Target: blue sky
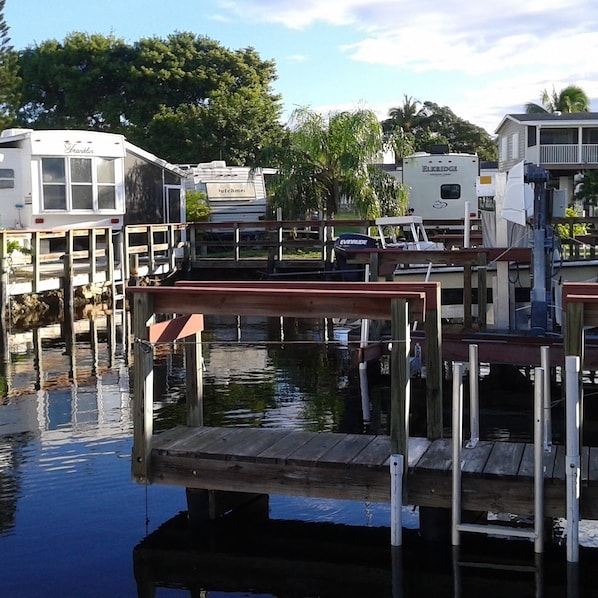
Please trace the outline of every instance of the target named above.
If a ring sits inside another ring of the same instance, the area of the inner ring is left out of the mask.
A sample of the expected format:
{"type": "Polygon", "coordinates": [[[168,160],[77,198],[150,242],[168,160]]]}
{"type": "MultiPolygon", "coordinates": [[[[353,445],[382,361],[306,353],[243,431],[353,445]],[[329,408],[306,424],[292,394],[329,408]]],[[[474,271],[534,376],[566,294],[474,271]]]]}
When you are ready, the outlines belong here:
{"type": "Polygon", "coordinates": [[[4,14],[13,46],[18,50],[51,39],[63,40],[70,32],[113,34],[130,42],[152,36],[164,37],[177,31],[188,31],[214,39],[232,50],[253,46],[263,59],[275,60],[278,76],[273,89],[282,95],[285,119],[296,106],[307,106],[321,113],[363,107],[374,110],[380,119],[387,118],[389,108],[402,105],[405,95],[422,102],[428,100],[450,108],[459,116],[493,133],[504,114],[522,112],[527,101],[539,102],[542,89],[560,89],[570,84],[580,85],[592,99],[592,110],[598,112],[598,8],[594,0],[501,0],[473,2],[469,0],[429,0],[426,4],[409,0],[174,0],[6,0],[4,14]]]}

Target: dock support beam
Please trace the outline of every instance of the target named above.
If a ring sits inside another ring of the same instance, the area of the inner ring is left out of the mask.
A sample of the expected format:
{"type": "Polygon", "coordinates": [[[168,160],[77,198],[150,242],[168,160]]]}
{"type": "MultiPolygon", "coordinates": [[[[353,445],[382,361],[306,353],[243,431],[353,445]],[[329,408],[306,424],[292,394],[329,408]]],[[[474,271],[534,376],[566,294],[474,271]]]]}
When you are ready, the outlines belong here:
{"type": "Polygon", "coordinates": [[[579,445],[580,441],[580,402],[578,381],[580,369],[580,360],[578,356],[566,356],[565,360],[566,366],[566,456],[565,460],[567,485],[566,492],[566,501],[567,521],[566,525],[567,559],[569,563],[579,562],[579,503],[581,486],[580,455],[579,445]]]}
{"type": "Polygon", "coordinates": [[[408,305],[407,299],[392,299],[391,304],[391,330],[392,336],[391,359],[391,421],[390,425],[391,447],[392,454],[402,454],[406,463],[408,461],[409,414],[410,400],[410,382],[409,367],[410,335],[408,305]]]}
{"type": "Polygon", "coordinates": [[[153,428],[153,389],[154,381],[153,377],[154,355],[153,347],[149,342],[148,320],[153,316],[153,297],[148,294],[136,294],[134,298],[133,316],[134,320],[133,328],[134,342],[134,367],[133,378],[134,384],[133,401],[134,439],[132,461],[132,475],[137,482],[145,484],[149,483],[149,461],[153,428]]]}

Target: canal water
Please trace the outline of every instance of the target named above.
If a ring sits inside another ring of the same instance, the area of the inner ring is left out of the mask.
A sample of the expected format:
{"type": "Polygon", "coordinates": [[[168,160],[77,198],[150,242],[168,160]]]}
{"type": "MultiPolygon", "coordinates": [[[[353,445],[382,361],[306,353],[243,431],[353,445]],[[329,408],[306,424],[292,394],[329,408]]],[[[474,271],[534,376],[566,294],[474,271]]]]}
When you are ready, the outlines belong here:
{"type": "MultiPolygon", "coordinates": [[[[558,524],[553,531],[554,542],[541,561],[534,559],[532,543],[520,540],[466,539],[458,555],[443,545],[422,543],[417,508],[403,508],[404,547],[390,551],[390,506],[369,503],[271,496],[269,521],[223,521],[204,531],[188,528],[184,489],[161,486],[139,486],[131,480],[132,416],[132,353],[127,315],[122,313],[108,316],[101,314],[75,322],[8,334],[10,345],[0,367],[0,597],[119,597],[138,596],[265,597],[383,596],[412,598],[420,596],[595,596],[590,573],[598,564],[598,527],[587,521],[581,526],[581,563],[577,570],[568,570],[558,524]]],[[[342,432],[387,431],[389,386],[385,363],[370,373],[371,423],[364,425],[358,376],[351,366],[349,349],[332,321],[207,317],[204,335],[205,420],[207,425],[281,427],[342,432]]],[[[184,345],[156,346],[155,395],[155,427],[160,431],[185,420],[184,345]]],[[[516,413],[511,406],[481,410],[482,434],[485,438],[508,437],[525,439],[532,430],[531,412],[516,413]]],[[[421,400],[421,382],[414,380],[412,430],[423,434],[418,405],[421,400]]]]}

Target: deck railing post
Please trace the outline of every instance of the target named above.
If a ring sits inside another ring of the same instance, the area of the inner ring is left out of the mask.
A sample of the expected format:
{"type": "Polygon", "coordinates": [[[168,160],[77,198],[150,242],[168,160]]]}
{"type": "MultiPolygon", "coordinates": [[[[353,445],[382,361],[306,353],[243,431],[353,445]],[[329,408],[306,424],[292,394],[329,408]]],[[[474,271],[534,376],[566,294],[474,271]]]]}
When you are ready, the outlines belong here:
{"type": "Polygon", "coordinates": [[[394,454],[401,454],[408,463],[408,457],[407,452],[409,431],[410,384],[409,367],[410,339],[410,332],[408,310],[408,301],[402,298],[391,300],[391,333],[392,337],[391,358],[391,421],[390,425],[391,431],[391,449],[394,454]]]}
{"type": "Polygon", "coordinates": [[[543,444],[544,452],[551,453],[552,441],[551,406],[550,362],[550,346],[541,346],[541,367],[543,371],[543,376],[542,380],[543,386],[543,398],[544,402],[543,409],[543,423],[544,427],[543,434],[543,444]]]}
{"type": "Polygon", "coordinates": [[[65,321],[69,319],[73,321],[74,299],[74,277],[73,236],[73,230],[67,230],[65,234],[66,244],[66,251],[63,257],[63,289],[64,305],[65,321]]]}
{"type": "Polygon", "coordinates": [[[543,422],[545,400],[544,393],[545,389],[544,384],[544,372],[542,367],[536,367],[534,374],[534,531],[535,535],[534,540],[535,553],[542,553],[544,546],[544,466],[543,462],[544,446],[544,420],[543,422]]]}
{"type": "Polygon", "coordinates": [[[186,392],[187,398],[187,425],[192,426],[203,426],[203,379],[202,340],[201,332],[198,332],[186,338],[185,343],[186,392]]]}
{"type": "Polygon", "coordinates": [[[441,438],[443,433],[443,387],[442,332],[441,299],[440,284],[435,291],[435,301],[426,301],[426,311],[424,323],[424,327],[426,342],[425,360],[426,370],[426,407],[427,437],[432,440],[441,438]]]}
{"type": "Polygon", "coordinates": [[[459,526],[461,522],[461,510],[462,506],[461,493],[461,480],[462,476],[461,467],[461,457],[463,430],[462,431],[463,417],[463,364],[459,362],[453,362],[452,411],[452,545],[457,547],[460,543],[460,535],[459,526]]]}
{"type": "Polygon", "coordinates": [[[470,439],[467,444],[467,448],[475,448],[479,441],[479,368],[478,345],[472,344],[469,347],[469,382],[470,404],[470,439]]]}
{"type": "Polygon", "coordinates": [[[580,361],[579,356],[565,356],[566,380],[566,452],[565,463],[567,487],[566,492],[566,503],[567,521],[566,526],[567,562],[579,562],[579,513],[580,479],[580,403],[579,383],[580,361]]]}
{"type": "Polygon", "coordinates": [[[7,323],[8,317],[8,312],[9,294],[8,287],[9,283],[8,258],[7,242],[8,240],[6,231],[0,231],[0,321],[0,339],[5,361],[10,359],[8,348],[8,327],[7,323]]]}
{"type": "Polygon", "coordinates": [[[398,454],[392,454],[390,461],[391,487],[391,547],[402,546],[402,504],[403,488],[404,460],[402,455],[398,454]]]}
{"type": "Polygon", "coordinates": [[[132,459],[132,475],[137,482],[145,484],[149,483],[149,461],[153,428],[153,348],[149,341],[148,322],[153,314],[153,302],[150,294],[134,294],[133,321],[134,357],[133,421],[134,425],[134,439],[132,459]]]}

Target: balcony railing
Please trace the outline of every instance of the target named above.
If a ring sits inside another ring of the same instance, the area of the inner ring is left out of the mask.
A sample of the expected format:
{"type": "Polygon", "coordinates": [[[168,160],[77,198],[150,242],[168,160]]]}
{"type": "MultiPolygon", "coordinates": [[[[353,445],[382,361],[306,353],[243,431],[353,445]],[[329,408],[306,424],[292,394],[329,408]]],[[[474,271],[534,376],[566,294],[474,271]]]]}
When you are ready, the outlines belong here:
{"type": "Polygon", "coordinates": [[[548,145],[540,145],[540,164],[556,164],[571,165],[598,164],[598,144],[550,144],[548,145]]]}

